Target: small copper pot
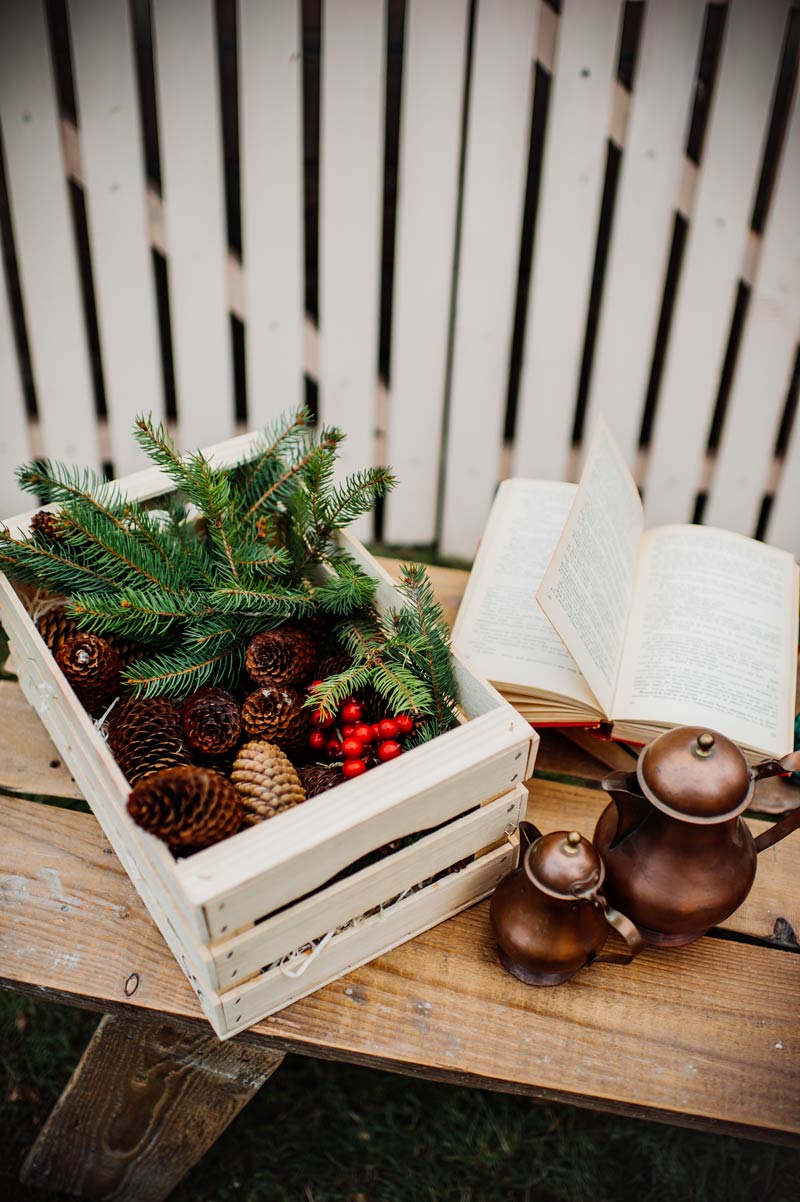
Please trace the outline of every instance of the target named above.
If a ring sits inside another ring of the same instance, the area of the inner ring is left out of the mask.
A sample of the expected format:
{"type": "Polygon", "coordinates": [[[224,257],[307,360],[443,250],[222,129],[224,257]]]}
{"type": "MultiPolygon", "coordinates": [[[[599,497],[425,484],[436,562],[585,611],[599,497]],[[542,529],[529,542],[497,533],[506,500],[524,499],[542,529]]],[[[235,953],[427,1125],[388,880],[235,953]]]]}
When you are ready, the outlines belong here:
{"type": "Polygon", "coordinates": [[[604,865],[591,843],[576,832],[559,831],[544,836],[529,822],[520,823],[521,865],[500,882],[491,901],[490,918],[502,965],[523,983],[543,986],[559,984],[569,979],[587,963],[598,960],[615,963],[628,963],[643,945],[634,925],[608,905],[600,890],[604,877],[604,865]],[[609,934],[609,923],[616,928],[629,945],[628,953],[599,954],[609,934]]]}
{"type": "Polygon", "coordinates": [[[630,915],[647,943],[675,947],[693,942],[736,910],[749,893],[755,877],[757,853],[774,844],[800,825],[800,808],[754,839],[741,815],[750,803],[756,780],[800,769],[800,752],[750,766],[737,746],[721,734],[698,727],[678,727],[657,737],[641,752],[635,772],[613,772],[602,781],[614,801],[602,812],[593,835],[595,844],[606,866],[606,889],[609,900],[630,915]]]}

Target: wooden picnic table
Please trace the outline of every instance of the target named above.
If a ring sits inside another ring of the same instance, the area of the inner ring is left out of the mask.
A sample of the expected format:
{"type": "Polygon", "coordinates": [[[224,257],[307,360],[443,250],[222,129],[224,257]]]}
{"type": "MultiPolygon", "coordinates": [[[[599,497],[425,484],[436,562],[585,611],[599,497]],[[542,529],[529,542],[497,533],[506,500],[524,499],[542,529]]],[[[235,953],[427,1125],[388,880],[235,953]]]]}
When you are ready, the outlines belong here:
{"type": "MultiPolygon", "coordinates": [[[[761,855],[757,881],[746,903],[718,930],[686,949],[646,950],[632,966],[594,965],[557,990],[525,987],[500,968],[489,928],[487,902],[472,908],[266,1020],[227,1043],[219,1043],[202,1016],[195,996],[92,815],[34,802],[29,795],[73,799],[81,796],[42,726],[13,681],[2,681],[0,696],[0,986],[35,997],[97,1010],[105,1016],[24,1164],[23,1181],[96,1198],[155,1200],[166,1196],[290,1052],[347,1062],[793,1145],[800,1142],[800,893],[800,838],[789,839],[761,855]]],[[[543,831],[576,828],[589,836],[606,798],[597,787],[606,768],[556,734],[544,733],[527,813],[543,831]]],[[[755,807],[775,813],[793,807],[800,793],[783,780],[758,786],[755,807]]],[[[452,617],[467,576],[455,570],[432,569],[438,595],[452,617]]],[[[752,818],[754,831],[770,820],[752,818]]]]}

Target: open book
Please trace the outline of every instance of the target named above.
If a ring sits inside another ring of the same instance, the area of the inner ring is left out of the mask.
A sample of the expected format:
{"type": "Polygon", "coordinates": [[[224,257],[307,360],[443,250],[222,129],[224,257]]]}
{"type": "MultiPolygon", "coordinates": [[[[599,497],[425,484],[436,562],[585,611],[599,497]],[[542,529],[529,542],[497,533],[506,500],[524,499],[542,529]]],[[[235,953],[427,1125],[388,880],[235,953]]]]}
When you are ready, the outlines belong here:
{"type": "Polygon", "coordinates": [[[702,725],[721,731],[752,754],[782,755],[792,748],[798,636],[798,569],[791,554],[737,534],[702,526],[675,525],[644,531],[644,512],[635,483],[603,422],[594,435],[580,485],[511,479],[500,486],[460,610],[453,637],[455,649],[533,724],[612,724],[612,738],[643,743],[673,725],[702,725]]]}

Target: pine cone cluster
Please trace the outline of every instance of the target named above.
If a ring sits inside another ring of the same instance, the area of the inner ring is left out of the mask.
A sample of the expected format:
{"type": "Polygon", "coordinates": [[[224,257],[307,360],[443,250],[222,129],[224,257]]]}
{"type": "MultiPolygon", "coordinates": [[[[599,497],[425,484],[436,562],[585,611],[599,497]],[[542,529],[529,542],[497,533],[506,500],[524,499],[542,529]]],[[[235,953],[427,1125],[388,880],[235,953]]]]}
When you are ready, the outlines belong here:
{"type": "Polygon", "coordinates": [[[226,690],[218,687],[206,686],[189,696],[183,703],[182,712],[183,731],[190,748],[206,756],[220,756],[231,750],[238,741],[241,733],[241,715],[240,708],[234,696],[226,690]]]}
{"type": "Polygon", "coordinates": [[[120,691],[122,664],[120,656],[107,640],[99,636],[78,632],[61,642],[56,655],[56,661],[83,705],[91,715],[99,714],[120,691]]]}
{"type": "Polygon", "coordinates": [[[304,695],[294,687],[265,685],[258,688],[247,697],[242,707],[241,716],[242,726],[246,733],[280,745],[291,752],[304,748],[310,726],[310,711],[304,708],[304,695]]]}
{"type": "Polygon", "coordinates": [[[310,678],[318,658],[317,643],[306,630],[296,626],[284,625],[279,628],[256,635],[250,642],[246,650],[245,668],[254,683],[262,685],[295,685],[303,683],[310,678]]]}
{"type": "Polygon", "coordinates": [[[189,766],[176,766],[151,774],[136,784],[130,794],[127,805],[128,812],[137,824],[162,839],[173,848],[200,850],[236,833],[241,827],[243,812],[242,799],[236,788],[222,775],[208,769],[189,766]]]}
{"type": "Polygon", "coordinates": [[[131,698],[117,705],[111,712],[107,725],[108,746],[129,783],[134,785],[148,775],[170,768],[191,763],[182,734],[180,709],[174,702],[164,699],[131,698]]]}
{"type": "Polygon", "coordinates": [[[341,783],[343,779],[341,772],[335,768],[317,764],[310,764],[299,768],[298,773],[299,778],[306,795],[309,799],[326,791],[341,783]]]}
{"type": "Polygon", "coordinates": [[[231,775],[231,780],[241,794],[244,811],[244,822],[248,825],[253,825],[303,802],[306,796],[298,774],[281,748],[267,741],[252,741],[245,744],[238,752],[231,775]]]}

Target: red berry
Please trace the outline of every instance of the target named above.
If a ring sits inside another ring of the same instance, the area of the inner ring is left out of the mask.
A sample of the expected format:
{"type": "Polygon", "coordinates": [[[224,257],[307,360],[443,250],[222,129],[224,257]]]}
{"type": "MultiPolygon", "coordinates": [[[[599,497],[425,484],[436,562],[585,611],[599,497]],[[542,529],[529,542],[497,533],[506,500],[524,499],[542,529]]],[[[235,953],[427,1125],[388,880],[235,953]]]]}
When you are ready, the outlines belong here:
{"type": "Polygon", "coordinates": [[[403,749],[397,741],[393,740],[388,740],[381,743],[378,749],[378,756],[380,760],[386,762],[395,758],[401,754],[403,749]]]}
{"type": "Polygon", "coordinates": [[[345,759],[352,759],[361,757],[363,753],[364,749],[362,742],[358,739],[350,737],[344,739],[341,745],[341,752],[345,759]]]}
{"type": "Polygon", "coordinates": [[[406,735],[412,732],[414,728],[414,720],[409,714],[398,714],[395,719],[401,735],[406,735]]]}
{"type": "Polygon", "coordinates": [[[379,741],[381,737],[379,727],[379,723],[372,724],[373,741],[379,741]]]}
{"type": "Polygon", "coordinates": [[[334,723],[336,717],[332,714],[326,714],[321,710],[314,711],[312,720],[315,725],[323,729],[330,728],[334,723]]]}
{"type": "Polygon", "coordinates": [[[393,719],[384,719],[378,723],[379,736],[383,740],[394,740],[397,736],[399,732],[399,724],[393,719]]]}
{"type": "Polygon", "coordinates": [[[353,778],[362,774],[367,770],[367,763],[362,759],[356,757],[351,759],[346,759],[342,767],[343,776],[348,779],[353,778]]]}
{"type": "Polygon", "coordinates": [[[349,738],[353,737],[355,731],[355,727],[353,724],[343,725],[341,733],[343,738],[349,738]]]}
{"type": "Polygon", "coordinates": [[[340,742],[337,738],[331,738],[326,745],[326,751],[329,758],[333,759],[337,759],[341,757],[342,746],[340,742]]]}
{"type": "Polygon", "coordinates": [[[350,723],[356,723],[362,720],[363,714],[363,707],[357,700],[349,700],[342,708],[340,712],[340,716],[343,722],[350,723]]]}
{"type": "Polygon", "coordinates": [[[374,739],[374,733],[371,725],[364,723],[359,723],[354,727],[353,732],[354,737],[358,739],[365,744],[371,743],[374,739]]]}
{"type": "Polygon", "coordinates": [[[311,693],[320,685],[324,683],[322,680],[316,680],[307,685],[307,692],[311,693]]]}
{"type": "Polygon", "coordinates": [[[312,750],[322,750],[326,745],[326,737],[322,730],[314,730],[309,737],[309,745],[312,750]]]}

